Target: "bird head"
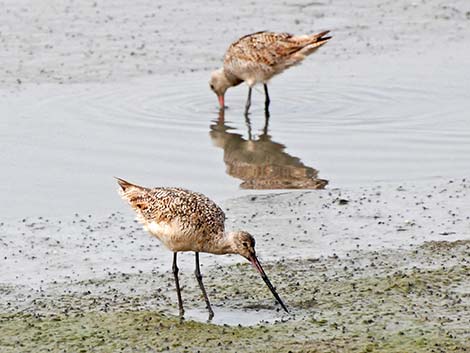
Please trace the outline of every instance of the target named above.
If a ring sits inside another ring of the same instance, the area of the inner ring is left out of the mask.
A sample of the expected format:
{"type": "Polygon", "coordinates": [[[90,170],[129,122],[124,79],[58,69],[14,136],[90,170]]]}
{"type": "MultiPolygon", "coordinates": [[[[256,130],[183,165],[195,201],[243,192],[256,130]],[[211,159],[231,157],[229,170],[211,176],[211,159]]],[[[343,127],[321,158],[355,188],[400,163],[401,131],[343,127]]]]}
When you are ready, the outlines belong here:
{"type": "Polygon", "coordinates": [[[234,249],[232,250],[249,260],[253,266],[260,274],[262,278],[278,302],[287,313],[288,311],[285,305],[268,278],[261,265],[256,255],[255,246],[255,239],[248,232],[244,231],[240,231],[232,233],[233,245],[234,249]]]}
{"type": "Polygon", "coordinates": [[[248,232],[244,231],[239,231],[234,233],[233,239],[234,249],[235,252],[249,260],[251,263],[253,258],[256,258],[255,245],[255,239],[248,232]]]}
{"type": "Polygon", "coordinates": [[[229,87],[234,85],[229,81],[224,72],[223,68],[216,70],[211,73],[211,77],[209,83],[211,90],[217,95],[219,103],[221,109],[224,109],[225,105],[224,104],[224,97],[225,93],[229,87]]]}

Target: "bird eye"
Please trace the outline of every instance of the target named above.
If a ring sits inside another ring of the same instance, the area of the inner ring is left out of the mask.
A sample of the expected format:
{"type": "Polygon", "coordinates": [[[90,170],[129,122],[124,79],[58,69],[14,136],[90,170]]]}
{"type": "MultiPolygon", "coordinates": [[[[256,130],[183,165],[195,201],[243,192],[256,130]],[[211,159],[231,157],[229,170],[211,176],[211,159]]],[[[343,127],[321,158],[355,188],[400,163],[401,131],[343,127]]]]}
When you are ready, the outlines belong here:
{"type": "Polygon", "coordinates": [[[211,90],[214,90],[215,89],[213,85],[211,83],[210,86],[211,90]]]}
{"type": "Polygon", "coordinates": [[[246,247],[248,246],[247,242],[243,242],[242,244],[245,248],[246,247]]]}

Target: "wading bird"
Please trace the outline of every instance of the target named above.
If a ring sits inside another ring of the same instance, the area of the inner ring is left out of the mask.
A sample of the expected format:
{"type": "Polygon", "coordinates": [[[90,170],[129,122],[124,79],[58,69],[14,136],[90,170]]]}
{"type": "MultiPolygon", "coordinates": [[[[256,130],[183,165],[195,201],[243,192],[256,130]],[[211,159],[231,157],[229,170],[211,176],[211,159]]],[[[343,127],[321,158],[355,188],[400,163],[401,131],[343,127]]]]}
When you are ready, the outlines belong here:
{"type": "Polygon", "coordinates": [[[243,82],[247,82],[249,89],[245,109],[247,115],[251,102],[252,87],[257,83],[263,83],[265,94],[265,109],[268,110],[270,101],[268,92],[267,83],[272,77],[282,72],[286,69],[301,62],[306,56],[312,53],[328,41],[331,37],[327,35],[329,31],[321,32],[317,34],[296,36],[286,33],[277,33],[262,31],[244,36],[232,43],[225,54],[223,67],[211,73],[210,88],[217,94],[221,110],[225,107],[224,96],[227,89],[243,82]]]}
{"type": "Polygon", "coordinates": [[[122,198],[128,202],[137,214],[137,219],[143,224],[145,229],[160,240],[165,246],[173,252],[173,272],[175,281],[180,317],[184,317],[184,312],[178,276],[177,257],[177,252],[190,251],[195,251],[195,274],[200,288],[204,297],[209,314],[209,320],[213,318],[214,314],[203,283],[199,265],[199,252],[218,254],[238,254],[249,260],[259,273],[282,308],[288,312],[286,307],[269,280],[257,258],[255,250],[255,239],[248,233],[244,231],[226,232],[224,227],[225,215],[221,208],[204,195],[180,188],[161,187],[153,188],[147,188],[130,183],[120,178],[116,178],[120,187],[119,192],[122,198]]]}

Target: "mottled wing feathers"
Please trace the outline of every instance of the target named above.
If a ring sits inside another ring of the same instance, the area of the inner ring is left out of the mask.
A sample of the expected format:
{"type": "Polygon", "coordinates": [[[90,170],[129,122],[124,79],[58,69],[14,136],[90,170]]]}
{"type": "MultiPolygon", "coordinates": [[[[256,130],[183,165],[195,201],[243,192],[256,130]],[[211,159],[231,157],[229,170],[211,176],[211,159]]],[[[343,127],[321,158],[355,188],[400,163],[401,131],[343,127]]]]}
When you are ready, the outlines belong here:
{"type": "Polygon", "coordinates": [[[275,74],[290,66],[294,65],[299,62],[306,56],[325,43],[332,37],[324,37],[330,31],[325,31],[317,34],[297,36],[287,33],[261,32],[254,33],[243,37],[231,44],[225,55],[224,62],[224,70],[238,77],[245,78],[240,76],[240,73],[258,70],[264,71],[265,76],[269,76],[269,71],[275,74]]]}
{"type": "Polygon", "coordinates": [[[241,37],[236,41],[231,44],[231,46],[234,46],[238,44],[238,43],[246,38],[250,37],[263,33],[267,33],[267,31],[263,31],[265,30],[261,31],[260,31],[248,34],[241,37]]]}
{"type": "Polygon", "coordinates": [[[224,231],[225,214],[216,204],[204,195],[181,188],[144,188],[118,179],[118,182],[121,187],[120,194],[133,208],[137,213],[139,221],[145,224],[152,222],[169,224],[176,221],[180,224],[182,228],[192,229],[207,234],[214,233],[216,234],[224,231]]]}
{"type": "Polygon", "coordinates": [[[224,64],[235,60],[260,63],[270,66],[274,66],[281,56],[286,55],[289,48],[289,39],[292,35],[285,33],[262,32],[258,32],[243,37],[231,44],[225,56],[224,64]]]}

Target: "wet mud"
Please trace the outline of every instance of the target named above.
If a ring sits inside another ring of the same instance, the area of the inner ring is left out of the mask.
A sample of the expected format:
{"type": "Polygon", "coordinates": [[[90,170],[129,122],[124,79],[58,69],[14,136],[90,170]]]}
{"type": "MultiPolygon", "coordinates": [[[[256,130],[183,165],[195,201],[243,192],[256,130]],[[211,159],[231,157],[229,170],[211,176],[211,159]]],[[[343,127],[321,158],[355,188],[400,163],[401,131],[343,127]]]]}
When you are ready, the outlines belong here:
{"type": "Polygon", "coordinates": [[[468,99],[470,10],[466,0],[445,3],[439,0],[409,1],[270,2],[198,3],[139,1],[64,1],[0,0],[0,195],[0,352],[224,352],[470,352],[470,212],[468,99]],[[227,215],[227,229],[245,229],[256,237],[259,260],[291,312],[285,315],[253,268],[242,257],[201,254],[204,281],[216,315],[212,322],[206,322],[207,316],[194,274],[193,254],[179,255],[186,319],[180,323],[171,268],[171,253],[143,231],[116,193],[113,174],[146,185],[176,185],[203,192],[222,205],[227,215]],[[254,90],[252,113],[246,120],[242,113],[247,87],[236,87],[227,94],[228,109],[222,121],[217,109],[217,102],[207,84],[210,71],[220,65],[226,46],[239,36],[262,29],[303,33],[331,28],[334,38],[314,56],[270,82],[271,112],[269,126],[263,110],[262,92],[254,90]],[[319,189],[287,192],[289,188],[319,189]],[[276,189],[272,194],[254,189],[276,189]]]}
{"type": "Polygon", "coordinates": [[[470,129],[468,125],[470,71],[465,69],[470,60],[468,6],[464,0],[454,1],[453,6],[434,0],[411,4],[407,1],[352,2],[348,0],[329,2],[272,3],[244,1],[222,6],[211,1],[199,5],[164,1],[157,4],[149,0],[130,5],[127,1],[50,1],[46,4],[30,0],[0,2],[0,95],[0,165],[5,166],[0,174],[0,193],[5,200],[2,217],[67,216],[75,212],[103,216],[125,208],[116,196],[112,176],[122,177],[143,185],[178,186],[201,192],[218,202],[234,197],[251,193],[253,189],[307,188],[314,189],[370,185],[377,183],[462,177],[470,173],[470,129]],[[227,91],[225,122],[220,125],[216,98],[208,85],[210,71],[220,66],[224,52],[229,44],[241,36],[262,29],[303,33],[331,29],[332,40],[297,67],[289,69],[269,83],[271,97],[269,129],[265,128],[263,89],[254,88],[249,127],[243,113],[248,87],[241,85],[227,91]]]}
{"type": "MultiPolygon", "coordinates": [[[[438,242],[431,241],[405,250],[381,251],[352,251],[344,257],[326,257],[270,262],[265,266],[291,311],[284,315],[248,264],[214,268],[206,272],[205,280],[217,317],[239,312],[259,319],[258,311],[272,311],[271,320],[247,324],[239,321],[238,325],[216,324],[187,319],[182,322],[178,320],[170,271],[161,275],[157,284],[153,274],[117,274],[100,281],[85,281],[44,291],[21,310],[17,310],[14,303],[3,304],[0,320],[2,331],[0,342],[2,352],[31,351],[95,351],[99,352],[132,351],[218,352],[222,349],[231,352],[280,352],[467,352],[470,340],[469,318],[470,306],[470,241],[438,242]],[[132,292],[123,291],[121,287],[133,288],[132,292]]],[[[186,308],[204,307],[195,281],[185,274],[183,292],[186,308]]],[[[9,288],[1,288],[4,294],[9,288]]]]}
{"type": "Polygon", "coordinates": [[[1,224],[2,259],[0,317],[2,352],[27,351],[146,351],[217,352],[221,349],[236,352],[290,351],[295,352],[465,352],[470,343],[470,239],[468,211],[469,186],[466,180],[437,181],[427,186],[409,183],[361,189],[310,191],[248,196],[224,202],[230,229],[247,228],[256,236],[258,253],[269,277],[290,310],[289,314],[284,313],[251,265],[239,257],[203,255],[201,259],[204,281],[215,312],[214,321],[206,322],[208,316],[194,274],[193,255],[181,255],[180,279],[187,318],[181,323],[179,319],[171,265],[171,254],[132,221],[131,214],[116,213],[104,219],[75,215],[70,219],[25,219],[1,224]]]}

